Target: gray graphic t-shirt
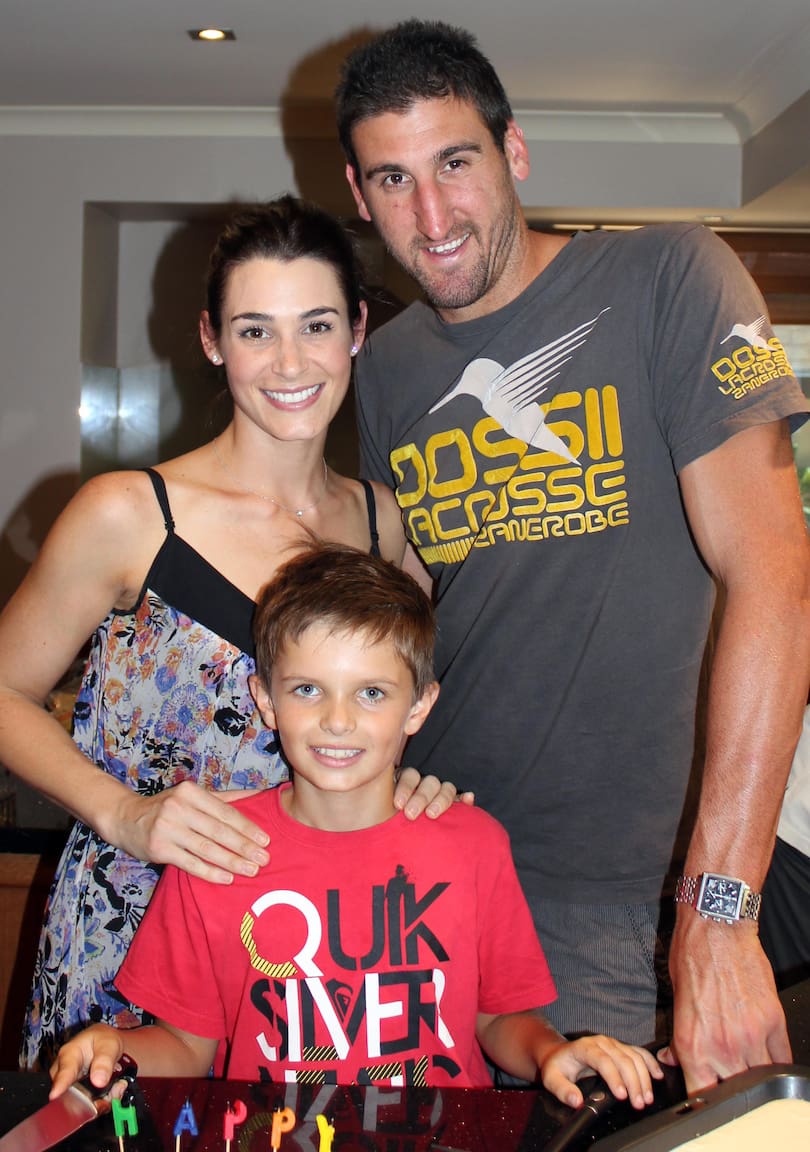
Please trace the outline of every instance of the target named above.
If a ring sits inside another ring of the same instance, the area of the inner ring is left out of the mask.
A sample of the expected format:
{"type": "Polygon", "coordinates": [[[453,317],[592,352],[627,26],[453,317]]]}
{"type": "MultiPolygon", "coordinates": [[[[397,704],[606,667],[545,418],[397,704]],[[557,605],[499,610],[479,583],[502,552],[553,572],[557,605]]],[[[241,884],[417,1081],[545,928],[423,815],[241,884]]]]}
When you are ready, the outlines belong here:
{"type": "Polygon", "coordinates": [[[733,251],[705,228],[678,224],[630,232],[578,234],[521,296],[496,314],[462,324],[445,324],[426,306],[416,303],[370,338],[358,369],[358,411],[365,472],[395,487],[408,536],[437,581],[439,703],[408,749],[408,762],[476,791],[478,801],[506,825],[530,904],[546,898],[591,901],[655,900],[669,862],[692,760],[697,685],[713,598],[713,584],[692,540],[679,496],[678,471],[746,427],[808,410],[785,354],[766,319],[764,303],[733,251]]]}

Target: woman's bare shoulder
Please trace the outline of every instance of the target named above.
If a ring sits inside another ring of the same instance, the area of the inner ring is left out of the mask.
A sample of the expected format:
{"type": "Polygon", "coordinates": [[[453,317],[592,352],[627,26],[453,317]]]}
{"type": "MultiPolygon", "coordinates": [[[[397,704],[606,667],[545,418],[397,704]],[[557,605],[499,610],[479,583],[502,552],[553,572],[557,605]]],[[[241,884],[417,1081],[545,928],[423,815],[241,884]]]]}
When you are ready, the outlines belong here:
{"type": "Polygon", "coordinates": [[[112,607],[133,603],[164,530],[158,507],[150,518],[147,508],[149,479],[138,473],[106,473],[86,481],[55,522],[9,607],[7,622],[9,629],[28,627],[31,621],[47,620],[56,610],[64,649],[57,659],[70,658],[112,607]]]}
{"type": "Polygon", "coordinates": [[[128,531],[137,525],[142,529],[151,509],[155,518],[161,518],[158,504],[152,482],[144,470],[123,470],[100,474],[87,480],[78,491],[65,510],[73,518],[91,517],[95,523],[116,533],[128,531]]]}
{"type": "Polygon", "coordinates": [[[57,569],[75,564],[94,574],[101,582],[116,589],[116,603],[126,602],[137,590],[166,533],[164,519],[149,477],[144,471],[128,470],[101,474],[85,482],[56,521],[42,549],[42,560],[57,564],[57,569]]]}

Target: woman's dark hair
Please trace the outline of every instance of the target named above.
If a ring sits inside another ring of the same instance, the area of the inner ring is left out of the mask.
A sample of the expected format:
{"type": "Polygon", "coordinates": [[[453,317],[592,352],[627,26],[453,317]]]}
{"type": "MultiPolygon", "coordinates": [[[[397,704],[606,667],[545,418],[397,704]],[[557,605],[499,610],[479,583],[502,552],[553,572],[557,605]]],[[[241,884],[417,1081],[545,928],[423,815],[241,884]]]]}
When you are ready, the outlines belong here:
{"type": "Polygon", "coordinates": [[[475,106],[501,151],[512,112],[507,95],[492,65],[480,50],[472,33],[442,22],[411,19],[398,24],[355,49],[345,60],[336,92],[336,111],[339,137],[345,154],[357,177],[361,176],[352,141],[352,132],[356,124],[365,119],[388,112],[405,112],[418,100],[454,97],[475,106]]]}
{"type": "Polygon", "coordinates": [[[314,205],[286,194],[274,201],[240,209],[229,221],[220,235],[210,256],[206,288],[207,309],[212,328],[217,333],[221,332],[223,303],[229,277],[234,267],[256,258],[290,261],[301,258],[310,258],[324,262],[333,268],[345,298],[350,322],[359,320],[362,294],[362,273],[351,236],[336,218],[314,205]]]}

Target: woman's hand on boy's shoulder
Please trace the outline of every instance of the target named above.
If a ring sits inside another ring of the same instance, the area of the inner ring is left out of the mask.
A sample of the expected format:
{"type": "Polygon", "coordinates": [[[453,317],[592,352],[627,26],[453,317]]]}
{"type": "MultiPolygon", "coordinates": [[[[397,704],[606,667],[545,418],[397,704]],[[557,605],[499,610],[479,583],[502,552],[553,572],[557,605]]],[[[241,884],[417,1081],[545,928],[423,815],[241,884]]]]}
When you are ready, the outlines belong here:
{"type": "Polygon", "coordinates": [[[433,775],[422,776],[414,767],[406,767],[398,770],[394,799],[395,806],[404,812],[407,818],[415,819],[423,813],[430,818],[438,818],[446,812],[456,800],[470,805],[474,805],[474,792],[459,793],[455,785],[448,781],[443,782],[433,775]]]}
{"type": "Polygon", "coordinates": [[[172,786],[150,797],[139,796],[127,788],[109,819],[110,825],[100,828],[106,839],[135,857],[161,864],[171,864],[192,875],[214,883],[229,884],[235,875],[253,876],[269,862],[269,836],[230,802],[248,795],[246,789],[236,792],[208,790],[189,780],[172,786]]]}

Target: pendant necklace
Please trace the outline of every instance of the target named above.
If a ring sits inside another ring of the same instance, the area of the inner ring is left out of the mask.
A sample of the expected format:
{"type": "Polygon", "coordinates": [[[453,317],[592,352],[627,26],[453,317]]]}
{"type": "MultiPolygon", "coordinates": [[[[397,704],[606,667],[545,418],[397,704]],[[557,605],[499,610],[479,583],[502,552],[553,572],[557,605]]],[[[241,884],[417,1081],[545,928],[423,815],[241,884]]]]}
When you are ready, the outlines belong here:
{"type": "Polygon", "coordinates": [[[297,509],[288,507],[280,501],[268,494],[251,488],[245,485],[236,478],[225,463],[219,451],[218,444],[218,437],[211,442],[218,462],[223,471],[236,486],[246,492],[274,504],[285,512],[298,518],[302,517],[304,513],[313,509],[320,503],[326,493],[328,476],[328,467],[324,458],[322,458],[323,468],[323,488],[317,499],[308,505],[297,509]]]}

